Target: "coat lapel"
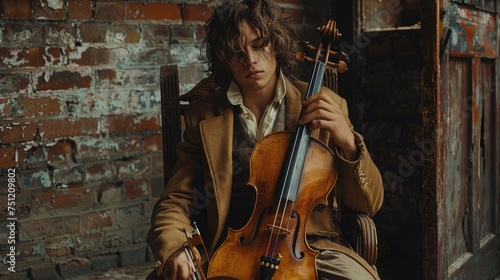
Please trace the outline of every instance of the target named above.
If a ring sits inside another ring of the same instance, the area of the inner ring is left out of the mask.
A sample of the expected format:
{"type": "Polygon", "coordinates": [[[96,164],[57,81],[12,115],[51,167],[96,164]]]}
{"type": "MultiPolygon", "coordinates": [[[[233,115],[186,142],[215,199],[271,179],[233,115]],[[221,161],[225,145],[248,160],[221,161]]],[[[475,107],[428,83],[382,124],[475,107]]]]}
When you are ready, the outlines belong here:
{"type": "MultiPolygon", "coordinates": [[[[226,216],[221,213],[228,213],[231,196],[232,176],[232,151],[233,131],[234,115],[232,106],[225,97],[219,106],[220,115],[216,117],[205,120],[200,123],[200,131],[209,168],[211,177],[213,181],[213,186],[206,192],[213,192],[213,202],[206,207],[213,208],[209,213],[217,213],[217,217],[208,217],[210,224],[218,225],[213,228],[214,232],[214,239],[218,240],[223,229],[226,216]]],[[[211,252],[216,241],[214,241],[209,249],[211,252]]]]}

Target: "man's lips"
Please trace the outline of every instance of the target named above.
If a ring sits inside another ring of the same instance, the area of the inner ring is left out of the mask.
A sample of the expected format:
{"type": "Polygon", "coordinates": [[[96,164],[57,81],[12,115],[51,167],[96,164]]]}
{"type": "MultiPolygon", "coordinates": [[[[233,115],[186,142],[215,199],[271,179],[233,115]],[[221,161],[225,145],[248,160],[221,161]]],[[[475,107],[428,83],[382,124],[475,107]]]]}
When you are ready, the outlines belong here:
{"type": "Polygon", "coordinates": [[[251,78],[256,76],[260,74],[261,73],[263,73],[263,71],[250,71],[246,76],[246,77],[251,78]]]}

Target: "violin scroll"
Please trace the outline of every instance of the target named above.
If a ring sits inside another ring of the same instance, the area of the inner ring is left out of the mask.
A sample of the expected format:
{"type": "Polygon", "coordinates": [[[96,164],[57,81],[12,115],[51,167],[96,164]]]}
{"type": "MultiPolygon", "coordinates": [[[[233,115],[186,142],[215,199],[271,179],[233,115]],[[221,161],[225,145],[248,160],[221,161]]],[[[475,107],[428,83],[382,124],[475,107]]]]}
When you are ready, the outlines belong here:
{"type": "Polygon", "coordinates": [[[313,46],[307,41],[300,41],[299,46],[304,50],[302,51],[296,52],[295,56],[297,60],[301,61],[312,62],[320,61],[324,63],[329,67],[336,68],[339,73],[343,73],[348,70],[347,64],[348,56],[344,52],[340,51],[335,51],[330,48],[331,44],[339,39],[342,35],[336,27],[335,21],[329,20],[327,24],[321,27],[318,27],[317,29],[322,39],[322,43],[317,47],[313,46]],[[316,52],[314,56],[309,56],[306,54],[310,51],[316,52]],[[311,58],[315,56],[315,59],[311,58]]]}
{"type": "Polygon", "coordinates": [[[330,42],[338,40],[341,36],[341,34],[336,27],[336,22],[332,20],[329,20],[327,24],[317,28],[318,31],[324,43],[325,42],[330,43],[330,42]]]}

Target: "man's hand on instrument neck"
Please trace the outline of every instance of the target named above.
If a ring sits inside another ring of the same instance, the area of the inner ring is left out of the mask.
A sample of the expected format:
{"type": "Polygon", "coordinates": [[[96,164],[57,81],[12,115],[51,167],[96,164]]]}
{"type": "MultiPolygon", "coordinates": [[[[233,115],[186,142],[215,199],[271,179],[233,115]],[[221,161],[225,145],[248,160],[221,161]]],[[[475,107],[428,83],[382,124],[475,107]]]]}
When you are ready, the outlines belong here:
{"type": "Polygon", "coordinates": [[[325,92],[321,91],[320,92],[303,101],[304,110],[299,121],[300,125],[310,123],[310,128],[311,130],[319,128],[325,129],[330,132],[330,139],[343,151],[345,159],[352,161],[356,160],[358,158],[359,154],[355,141],[355,137],[345,118],[339,105],[335,102],[325,92]]]}

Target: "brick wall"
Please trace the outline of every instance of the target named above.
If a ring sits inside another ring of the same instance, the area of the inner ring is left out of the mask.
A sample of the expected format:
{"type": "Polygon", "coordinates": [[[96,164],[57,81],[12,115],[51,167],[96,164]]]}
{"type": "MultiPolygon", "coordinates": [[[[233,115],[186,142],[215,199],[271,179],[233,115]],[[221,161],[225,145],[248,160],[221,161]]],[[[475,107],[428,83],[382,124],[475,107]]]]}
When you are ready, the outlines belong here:
{"type": "MultiPolygon", "coordinates": [[[[152,207],[163,186],[159,80],[159,66],[177,63],[180,67],[181,93],[185,92],[202,78],[199,44],[202,35],[202,23],[209,17],[211,1],[28,0],[0,0],[0,212],[3,220],[0,239],[2,267],[0,274],[6,273],[7,254],[11,245],[4,230],[9,214],[8,173],[15,171],[15,208],[10,217],[17,218],[15,231],[16,273],[11,275],[24,279],[55,279],[151,261],[145,241],[152,207]]],[[[316,36],[314,28],[325,22],[329,12],[329,1],[280,0],[286,14],[290,15],[298,32],[312,37],[316,36]]]]}

